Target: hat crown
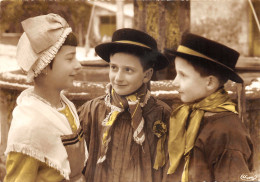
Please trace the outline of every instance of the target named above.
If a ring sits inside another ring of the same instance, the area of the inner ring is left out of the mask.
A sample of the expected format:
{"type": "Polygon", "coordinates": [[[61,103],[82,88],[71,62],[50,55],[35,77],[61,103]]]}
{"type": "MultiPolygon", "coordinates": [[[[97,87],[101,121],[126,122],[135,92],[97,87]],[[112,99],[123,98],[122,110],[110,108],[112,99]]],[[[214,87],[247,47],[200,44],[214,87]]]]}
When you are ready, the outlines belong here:
{"type": "Polygon", "coordinates": [[[186,34],[183,34],[181,42],[176,51],[175,50],[165,49],[165,53],[169,56],[174,56],[174,57],[178,56],[190,61],[195,61],[208,62],[214,64],[219,68],[221,69],[221,73],[225,74],[231,80],[239,83],[243,83],[243,80],[234,70],[240,54],[236,51],[235,50],[224,45],[209,39],[202,37],[201,36],[189,33],[184,33],[186,34]]]}
{"type": "Polygon", "coordinates": [[[189,48],[190,49],[195,51],[222,64],[232,69],[234,69],[240,54],[236,51],[224,45],[214,41],[194,34],[189,33],[185,34],[184,34],[182,38],[181,45],[189,48]]]}
{"type": "Polygon", "coordinates": [[[156,59],[150,59],[150,61],[154,61],[154,65],[153,66],[154,70],[159,70],[165,68],[169,63],[168,59],[158,50],[156,40],[152,37],[146,33],[135,29],[127,28],[123,28],[114,32],[112,36],[112,41],[110,42],[100,44],[95,47],[95,50],[98,56],[99,56],[104,60],[110,63],[110,59],[111,53],[120,52],[126,52],[129,50],[131,55],[131,51],[138,51],[139,53],[143,51],[143,53],[155,53],[154,58],[156,59]]]}
{"type": "Polygon", "coordinates": [[[157,44],[155,39],[149,35],[144,32],[134,29],[126,28],[122,28],[124,29],[120,29],[114,32],[112,38],[112,42],[123,41],[130,41],[134,43],[141,44],[142,44],[154,50],[158,50],[157,48],[157,44]]]}
{"type": "Polygon", "coordinates": [[[26,34],[35,53],[39,53],[45,50],[54,44],[59,38],[63,32],[65,28],[69,27],[69,26],[65,19],[64,19],[60,16],[56,14],[50,13],[50,14],[38,16],[26,19],[21,23],[24,30],[26,34]]]}

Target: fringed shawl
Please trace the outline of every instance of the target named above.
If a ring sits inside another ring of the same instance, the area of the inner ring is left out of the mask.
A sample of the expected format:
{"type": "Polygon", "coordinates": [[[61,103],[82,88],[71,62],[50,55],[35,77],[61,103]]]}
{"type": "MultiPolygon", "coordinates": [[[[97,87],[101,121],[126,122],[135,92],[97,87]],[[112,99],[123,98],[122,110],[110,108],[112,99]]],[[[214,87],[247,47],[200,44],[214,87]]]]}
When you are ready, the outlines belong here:
{"type": "MultiPolygon", "coordinates": [[[[59,171],[64,178],[68,180],[71,171],[67,153],[65,148],[59,136],[73,134],[69,123],[64,115],[60,113],[49,105],[38,99],[31,93],[33,88],[29,88],[21,93],[17,100],[17,105],[13,112],[13,117],[10,128],[8,136],[7,148],[4,155],[8,155],[9,152],[19,152],[30,156],[40,161],[45,163],[49,166],[59,171]]],[[[61,97],[64,102],[68,105],[72,112],[78,129],[79,126],[79,121],[75,107],[72,102],[70,102],[61,92],[61,97]]]]}

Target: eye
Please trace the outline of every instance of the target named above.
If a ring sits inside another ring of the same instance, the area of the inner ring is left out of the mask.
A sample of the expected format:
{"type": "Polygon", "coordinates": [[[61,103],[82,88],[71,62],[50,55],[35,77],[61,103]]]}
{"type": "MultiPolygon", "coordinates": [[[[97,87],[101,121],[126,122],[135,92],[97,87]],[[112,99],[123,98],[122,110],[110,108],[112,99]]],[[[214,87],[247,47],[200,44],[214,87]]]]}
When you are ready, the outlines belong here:
{"type": "Polygon", "coordinates": [[[129,73],[133,73],[134,71],[134,70],[128,67],[127,68],[126,66],[125,71],[129,73]]]}
{"type": "Polygon", "coordinates": [[[182,72],[178,72],[178,75],[181,77],[185,77],[186,75],[182,72]]]}
{"type": "Polygon", "coordinates": [[[187,76],[182,72],[177,72],[176,77],[181,78],[179,79],[183,79],[187,76]]]}
{"type": "Polygon", "coordinates": [[[74,60],[74,56],[69,56],[71,57],[66,57],[66,61],[67,60],[70,62],[74,60]]]}
{"type": "Polygon", "coordinates": [[[110,65],[110,69],[114,71],[118,68],[114,65],[110,65]]]}

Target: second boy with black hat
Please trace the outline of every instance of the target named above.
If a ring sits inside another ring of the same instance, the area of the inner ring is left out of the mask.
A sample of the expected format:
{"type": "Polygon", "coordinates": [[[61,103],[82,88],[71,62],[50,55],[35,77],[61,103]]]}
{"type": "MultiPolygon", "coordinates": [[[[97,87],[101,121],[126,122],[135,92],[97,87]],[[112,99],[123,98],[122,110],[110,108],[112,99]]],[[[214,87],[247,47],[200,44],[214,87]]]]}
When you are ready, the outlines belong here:
{"type": "Polygon", "coordinates": [[[147,84],[149,83],[154,71],[164,68],[168,65],[168,61],[166,57],[157,50],[157,43],[152,37],[145,33],[134,29],[120,29],[113,33],[112,42],[98,45],[95,49],[97,54],[106,61],[110,63],[110,69],[109,73],[110,83],[107,87],[106,95],[100,97],[90,101],[83,105],[80,110],[80,119],[84,124],[84,129],[86,136],[86,141],[89,148],[89,157],[87,162],[85,174],[87,181],[104,182],[139,182],[143,181],[156,182],[161,181],[162,173],[162,167],[165,162],[165,150],[167,127],[168,120],[171,112],[169,107],[164,103],[154,98],[148,88],[147,84]]]}
{"type": "Polygon", "coordinates": [[[178,90],[180,95],[180,99],[185,103],[179,107],[172,113],[170,121],[168,150],[169,154],[169,164],[164,176],[164,181],[180,181],[184,182],[191,181],[241,181],[241,175],[249,175],[252,169],[253,149],[252,143],[250,137],[243,124],[240,120],[237,113],[235,103],[232,102],[224,88],[224,83],[229,79],[239,83],[243,82],[242,78],[234,71],[235,66],[239,56],[239,53],[232,49],[214,41],[205,38],[200,36],[188,33],[183,36],[181,44],[176,51],[169,51],[172,55],[176,56],[175,61],[175,65],[177,74],[174,83],[178,90]]]}

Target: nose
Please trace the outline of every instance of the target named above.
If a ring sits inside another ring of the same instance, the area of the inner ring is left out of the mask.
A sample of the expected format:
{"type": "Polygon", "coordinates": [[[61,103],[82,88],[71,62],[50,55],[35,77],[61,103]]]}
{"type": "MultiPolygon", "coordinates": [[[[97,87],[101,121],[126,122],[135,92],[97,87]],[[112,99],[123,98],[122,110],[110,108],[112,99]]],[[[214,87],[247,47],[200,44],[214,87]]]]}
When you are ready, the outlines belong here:
{"type": "Polygon", "coordinates": [[[175,78],[173,81],[173,86],[177,87],[178,89],[179,85],[179,81],[178,76],[177,74],[175,78]]]}
{"type": "Polygon", "coordinates": [[[116,73],[115,78],[116,83],[117,82],[121,82],[123,79],[122,71],[120,70],[116,73]]]}
{"type": "Polygon", "coordinates": [[[75,60],[75,64],[74,69],[78,71],[82,68],[81,64],[80,63],[76,58],[75,60]]]}

